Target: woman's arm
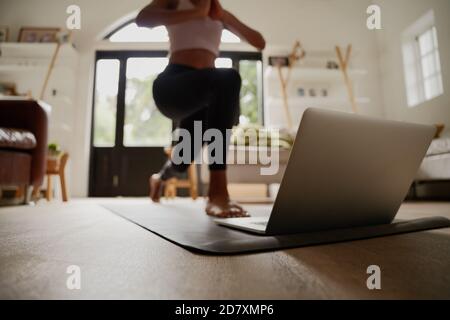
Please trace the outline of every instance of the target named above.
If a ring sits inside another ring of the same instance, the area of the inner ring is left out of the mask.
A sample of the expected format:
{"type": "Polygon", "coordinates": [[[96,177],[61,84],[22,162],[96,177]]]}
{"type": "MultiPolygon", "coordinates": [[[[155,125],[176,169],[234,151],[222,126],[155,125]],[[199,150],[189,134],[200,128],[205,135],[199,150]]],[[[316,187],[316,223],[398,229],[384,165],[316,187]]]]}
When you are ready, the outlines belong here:
{"type": "Polygon", "coordinates": [[[255,47],[260,50],[264,50],[266,43],[264,37],[257,31],[249,27],[229,12],[223,9],[219,1],[220,0],[211,0],[211,9],[209,15],[212,19],[221,20],[226,28],[232,32],[245,39],[249,43],[255,47]]]}
{"type": "Polygon", "coordinates": [[[155,0],[149,5],[141,10],[136,19],[136,24],[140,27],[147,27],[151,28],[162,25],[168,25],[180,23],[190,20],[208,16],[210,10],[211,0],[199,0],[198,3],[194,9],[177,11],[171,10],[174,4],[178,6],[178,1],[168,0],[155,0]]]}
{"type": "Polygon", "coordinates": [[[237,34],[238,36],[242,36],[247,42],[255,47],[260,50],[262,50],[265,48],[266,44],[265,40],[262,34],[246,25],[228,11],[224,10],[222,20],[226,28],[232,32],[237,34]]]}

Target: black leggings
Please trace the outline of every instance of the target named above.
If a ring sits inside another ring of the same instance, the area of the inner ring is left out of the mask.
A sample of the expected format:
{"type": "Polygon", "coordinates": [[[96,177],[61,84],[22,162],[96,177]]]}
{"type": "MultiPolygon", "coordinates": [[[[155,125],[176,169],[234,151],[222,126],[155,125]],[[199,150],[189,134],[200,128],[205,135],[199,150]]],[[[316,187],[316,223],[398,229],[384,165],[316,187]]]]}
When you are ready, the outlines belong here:
{"type": "Polygon", "coordinates": [[[241,78],[238,72],[233,69],[196,69],[185,65],[171,64],[156,79],[153,86],[153,96],[156,104],[161,113],[174,121],[178,128],[187,130],[191,136],[191,156],[190,163],[176,164],[172,161],[168,161],[161,172],[162,178],[166,180],[180,173],[185,172],[194,159],[202,151],[193,149],[197,145],[203,145],[193,143],[194,133],[194,121],[202,121],[202,134],[209,129],[217,129],[222,133],[224,149],[222,153],[225,158],[218,162],[209,164],[210,170],[226,170],[226,156],[228,148],[228,141],[226,131],[239,123],[241,78]]]}

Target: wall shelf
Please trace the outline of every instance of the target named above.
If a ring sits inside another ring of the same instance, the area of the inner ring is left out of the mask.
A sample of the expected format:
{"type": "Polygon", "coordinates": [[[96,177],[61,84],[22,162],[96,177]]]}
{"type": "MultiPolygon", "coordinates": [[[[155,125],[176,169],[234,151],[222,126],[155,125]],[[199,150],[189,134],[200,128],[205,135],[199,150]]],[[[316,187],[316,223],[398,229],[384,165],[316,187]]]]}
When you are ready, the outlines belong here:
{"type": "MultiPolygon", "coordinates": [[[[51,57],[56,47],[57,43],[28,43],[8,42],[0,43],[0,49],[1,53],[0,58],[2,58],[6,56],[10,57],[23,58],[46,58],[51,57]]],[[[69,58],[75,58],[78,54],[75,48],[70,44],[63,44],[61,47],[59,57],[62,58],[66,57],[69,58]]]]}
{"type": "MultiPolygon", "coordinates": [[[[48,64],[33,65],[29,65],[23,64],[25,65],[17,64],[5,64],[0,60],[0,73],[27,72],[32,72],[36,71],[41,73],[44,75],[46,71],[48,68],[48,64]]],[[[74,70],[76,66],[70,66],[57,64],[56,67],[65,69],[74,70]]]]}
{"type": "MultiPolygon", "coordinates": [[[[340,98],[328,97],[299,97],[297,98],[290,98],[289,101],[291,107],[302,106],[309,107],[328,106],[332,107],[339,106],[348,106],[351,104],[348,98],[344,97],[340,98]]],[[[267,103],[270,105],[276,105],[281,107],[283,103],[282,98],[276,98],[272,97],[267,99],[267,103]]],[[[370,99],[366,97],[357,97],[355,101],[359,104],[366,104],[370,103],[370,99]]]]}
{"type": "MultiPolygon", "coordinates": [[[[358,113],[358,105],[366,106],[372,102],[366,97],[364,93],[359,90],[364,77],[368,74],[368,70],[349,65],[353,46],[349,45],[344,53],[340,47],[336,46],[335,51],[308,51],[305,57],[287,67],[269,66],[264,73],[265,83],[265,107],[266,123],[269,127],[286,128],[295,131],[298,127],[305,109],[312,107],[331,109],[348,112],[358,113]],[[331,62],[335,62],[339,69],[329,69],[324,67],[331,62]]],[[[285,57],[286,53],[279,53],[285,57]]]]}
{"type": "MultiPolygon", "coordinates": [[[[71,151],[71,141],[75,124],[76,82],[76,78],[78,67],[79,55],[76,49],[70,44],[62,44],[59,49],[43,100],[49,105],[51,105],[51,113],[49,117],[49,141],[53,141],[59,143],[63,149],[71,151]]],[[[9,42],[5,43],[0,43],[0,82],[14,83],[16,86],[16,91],[22,94],[28,93],[37,100],[40,96],[46,76],[57,48],[57,43],[18,43],[9,42]]],[[[1,97],[1,99],[25,99],[22,97],[1,97]]]]}
{"type": "MultiPolygon", "coordinates": [[[[314,68],[307,68],[297,67],[292,69],[291,74],[291,81],[299,80],[307,82],[331,82],[329,81],[338,82],[336,81],[342,82],[343,78],[342,72],[338,69],[314,68]]],[[[278,72],[276,68],[270,67],[265,71],[265,76],[267,80],[271,80],[278,81],[278,72]]],[[[348,71],[351,77],[359,77],[363,76],[367,74],[367,70],[361,69],[353,69],[348,71]]]]}
{"type": "MultiPolygon", "coordinates": [[[[44,75],[56,48],[56,43],[0,43],[0,72],[13,72],[34,71],[43,72],[44,75]]],[[[77,66],[78,53],[72,45],[68,44],[61,45],[55,67],[75,70],[77,66]]]]}

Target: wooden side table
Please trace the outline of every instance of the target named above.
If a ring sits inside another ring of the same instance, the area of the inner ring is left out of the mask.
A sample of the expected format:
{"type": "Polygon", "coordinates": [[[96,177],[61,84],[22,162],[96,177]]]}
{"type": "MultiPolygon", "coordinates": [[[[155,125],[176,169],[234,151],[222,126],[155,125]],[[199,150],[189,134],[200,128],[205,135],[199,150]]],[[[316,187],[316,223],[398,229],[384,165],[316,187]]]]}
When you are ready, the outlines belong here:
{"type": "Polygon", "coordinates": [[[65,175],[65,168],[69,157],[69,153],[63,153],[60,157],[56,158],[47,158],[47,169],[46,173],[47,179],[47,188],[45,193],[47,201],[51,201],[52,199],[53,184],[52,180],[52,176],[56,175],[59,176],[62,194],[62,200],[67,203],[68,199],[68,196],[65,175]]]}
{"type": "MultiPolygon", "coordinates": [[[[197,172],[197,168],[194,162],[189,167],[187,173],[187,179],[183,180],[174,178],[167,181],[165,186],[164,195],[165,199],[172,199],[176,197],[178,189],[188,189],[191,197],[195,201],[198,197],[198,191],[197,184],[198,186],[197,172]]],[[[172,152],[172,148],[165,148],[165,152],[169,159],[172,152]]]]}

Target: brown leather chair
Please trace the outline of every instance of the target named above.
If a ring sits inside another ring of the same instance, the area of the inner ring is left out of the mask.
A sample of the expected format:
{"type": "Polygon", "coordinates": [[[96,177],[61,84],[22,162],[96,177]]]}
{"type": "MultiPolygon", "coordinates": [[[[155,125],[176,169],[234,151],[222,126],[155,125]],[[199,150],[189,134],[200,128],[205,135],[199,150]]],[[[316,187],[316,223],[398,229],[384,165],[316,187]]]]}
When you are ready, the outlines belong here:
{"type": "MultiPolygon", "coordinates": [[[[0,100],[0,130],[2,130],[0,137],[0,186],[13,186],[22,188],[25,187],[25,194],[29,195],[29,187],[33,186],[36,191],[42,185],[45,174],[46,166],[48,123],[48,108],[33,100],[0,100]]],[[[28,201],[28,195],[24,201],[28,201]]]]}

